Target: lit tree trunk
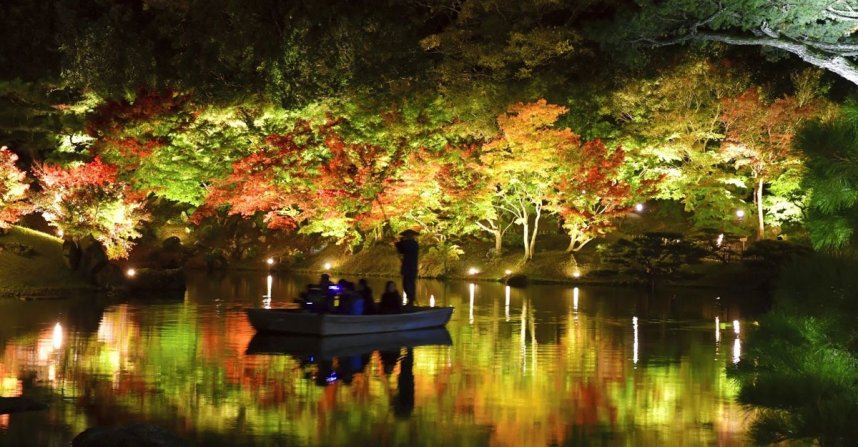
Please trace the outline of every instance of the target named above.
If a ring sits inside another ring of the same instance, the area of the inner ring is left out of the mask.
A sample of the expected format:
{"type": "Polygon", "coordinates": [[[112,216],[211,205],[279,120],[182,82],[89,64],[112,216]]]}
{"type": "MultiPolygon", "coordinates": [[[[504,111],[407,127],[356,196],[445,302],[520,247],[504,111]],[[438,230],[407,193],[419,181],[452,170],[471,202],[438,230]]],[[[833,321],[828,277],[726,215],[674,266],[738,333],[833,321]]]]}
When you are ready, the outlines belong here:
{"type": "Polygon", "coordinates": [[[523,237],[524,255],[524,259],[527,260],[531,259],[530,253],[529,238],[529,226],[526,218],[523,222],[523,237]]]}
{"type": "Polygon", "coordinates": [[[495,257],[500,257],[502,253],[502,249],[503,233],[498,229],[494,231],[495,241],[495,257]]]}
{"type": "Polygon", "coordinates": [[[538,232],[539,222],[541,215],[541,211],[542,203],[535,203],[535,215],[533,231],[530,239],[529,252],[529,258],[527,259],[532,259],[535,252],[535,245],[538,232]]]}
{"type": "Polygon", "coordinates": [[[576,237],[571,235],[570,236],[570,240],[566,250],[564,251],[567,253],[572,253],[577,250],[575,250],[576,237]]]}
{"type": "Polygon", "coordinates": [[[526,206],[522,201],[519,201],[519,210],[520,214],[519,218],[523,228],[523,239],[524,255],[524,259],[527,260],[531,259],[529,233],[529,217],[526,206]]]}
{"type": "Polygon", "coordinates": [[[496,221],[490,220],[487,225],[479,221],[475,222],[478,227],[491,234],[494,238],[494,256],[499,257],[502,253],[502,247],[503,237],[505,233],[509,226],[502,229],[496,221]]]}
{"type": "Polygon", "coordinates": [[[761,176],[758,181],[757,187],[755,193],[755,199],[757,206],[758,222],[757,235],[757,239],[760,240],[764,239],[765,229],[764,219],[763,198],[763,194],[764,180],[761,176]]]}

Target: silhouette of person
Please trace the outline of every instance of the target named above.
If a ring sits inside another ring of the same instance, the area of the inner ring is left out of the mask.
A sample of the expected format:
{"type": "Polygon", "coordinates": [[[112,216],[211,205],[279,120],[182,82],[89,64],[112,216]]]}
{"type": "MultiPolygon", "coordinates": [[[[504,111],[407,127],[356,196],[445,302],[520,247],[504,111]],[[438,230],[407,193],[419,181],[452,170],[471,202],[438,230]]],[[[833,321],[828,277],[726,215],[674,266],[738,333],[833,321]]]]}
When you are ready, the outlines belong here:
{"type": "Polygon", "coordinates": [[[414,238],[418,233],[410,228],[400,233],[400,239],[394,243],[401,259],[401,268],[402,286],[407,298],[407,306],[413,306],[416,302],[416,283],[418,271],[418,260],[419,244],[414,238]]]}
{"type": "Polygon", "coordinates": [[[388,376],[392,373],[400,354],[400,351],[379,351],[380,359],[381,357],[382,367],[384,375],[388,376]]]}
{"type": "Polygon", "coordinates": [[[373,297],[373,291],[369,286],[365,278],[361,278],[358,282],[357,289],[356,291],[363,297],[364,301],[364,314],[374,314],[377,312],[375,303],[373,297]]]}
{"type": "Polygon", "coordinates": [[[381,297],[378,308],[379,313],[385,314],[398,313],[401,311],[402,303],[402,295],[397,291],[395,283],[392,281],[388,281],[385,286],[385,290],[381,297]]]}

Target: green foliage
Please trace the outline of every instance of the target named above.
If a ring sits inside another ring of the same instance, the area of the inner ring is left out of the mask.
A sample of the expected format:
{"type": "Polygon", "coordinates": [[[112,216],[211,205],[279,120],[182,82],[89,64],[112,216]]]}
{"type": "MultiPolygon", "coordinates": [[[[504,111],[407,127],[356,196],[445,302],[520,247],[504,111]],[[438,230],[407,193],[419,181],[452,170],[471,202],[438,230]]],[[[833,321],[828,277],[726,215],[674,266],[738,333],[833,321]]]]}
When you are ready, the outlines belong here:
{"type": "Polygon", "coordinates": [[[852,260],[818,255],[790,263],[780,277],[775,294],[776,307],[774,312],[761,320],[759,329],[750,333],[746,358],[735,373],[742,385],[739,401],[763,408],[751,424],[750,433],[757,444],[787,441],[816,441],[823,445],[851,445],[858,441],[858,432],[854,423],[858,413],[858,402],[854,398],[858,393],[858,304],[855,294],[858,286],[858,264],[852,260]]]}
{"type": "Polygon", "coordinates": [[[637,1],[639,8],[618,15],[614,28],[601,36],[604,40],[613,43],[616,51],[643,46],[654,47],[692,42],[718,42],[730,45],[753,45],[777,52],[782,51],[794,54],[806,62],[840,75],[854,83],[858,83],[858,72],[854,61],[855,21],[854,12],[856,6],[854,2],[807,1],[799,2],[756,0],[712,0],[698,1],[678,0],[656,1],[637,1]]]}
{"type": "Polygon", "coordinates": [[[785,241],[773,240],[761,240],[754,242],[748,246],[742,254],[744,262],[757,269],[761,270],[760,274],[775,274],[779,272],[781,268],[798,258],[808,255],[811,251],[809,247],[804,246],[785,241]]]}
{"type": "Polygon", "coordinates": [[[629,165],[634,167],[635,177],[660,176],[657,198],[681,201],[696,228],[720,228],[738,233],[742,230],[734,218],[735,209],[743,207],[743,200],[749,188],[748,180],[730,167],[717,149],[725,134],[719,119],[722,109],[721,100],[739,92],[749,84],[748,76],[735,69],[726,61],[715,62],[699,57],[690,56],[660,69],[650,77],[637,77],[610,93],[605,107],[620,124],[620,140],[629,155],[629,165]]]}
{"type": "Polygon", "coordinates": [[[683,273],[682,268],[690,264],[697,263],[706,254],[705,250],[693,243],[684,239],[682,235],[677,233],[661,233],[653,232],[643,234],[631,239],[622,239],[606,247],[601,254],[602,262],[615,268],[621,272],[648,282],[654,288],[660,280],[682,277],[683,273]]]}
{"type": "Polygon", "coordinates": [[[803,187],[811,191],[808,206],[808,216],[806,224],[815,249],[832,251],[847,248],[853,243],[854,230],[858,224],[858,140],[858,106],[850,104],[839,118],[828,121],[820,121],[809,123],[797,134],[795,146],[807,156],[806,171],[803,187]]]}
{"type": "Polygon", "coordinates": [[[12,153],[6,146],[0,147],[0,230],[5,230],[18,221],[22,215],[28,211],[29,205],[26,199],[29,185],[26,179],[26,174],[18,168],[15,164],[18,158],[16,154],[12,153]]]}

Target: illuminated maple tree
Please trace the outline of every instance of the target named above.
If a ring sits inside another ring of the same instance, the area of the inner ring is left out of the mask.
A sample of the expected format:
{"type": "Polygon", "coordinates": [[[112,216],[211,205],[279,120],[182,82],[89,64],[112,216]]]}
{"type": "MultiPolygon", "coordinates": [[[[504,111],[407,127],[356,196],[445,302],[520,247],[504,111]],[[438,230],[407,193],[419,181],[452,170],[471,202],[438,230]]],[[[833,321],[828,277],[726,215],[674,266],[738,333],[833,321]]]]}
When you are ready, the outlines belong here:
{"type": "Polygon", "coordinates": [[[80,240],[90,235],[103,244],[108,256],[113,259],[127,257],[134,244],[132,240],[142,235],[138,230],[142,221],[149,219],[145,209],[145,198],[138,193],[134,193],[128,184],[118,180],[116,166],[103,162],[98,156],[92,162],[74,164],[68,167],[48,164],[37,166],[34,170],[34,174],[41,187],[41,192],[35,196],[34,203],[50,225],[58,229],[67,237],[73,240],[80,240]]]}
{"type": "Polygon", "coordinates": [[[581,144],[577,149],[566,153],[561,175],[556,187],[556,192],[551,201],[551,208],[562,217],[562,226],[571,239],[567,251],[578,251],[595,238],[604,234],[613,227],[615,218],[632,210],[635,199],[652,193],[659,179],[645,179],[635,185],[623,178],[622,170],[625,160],[625,152],[620,146],[611,152],[599,139],[581,144]]]}
{"type": "Polygon", "coordinates": [[[5,146],[0,148],[0,192],[0,229],[6,229],[19,220],[21,216],[27,212],[30,207],[27,201],[27,194],[29,187],[25,173],[15,165],[19,157],[5,146]]]}
{"type": "Polygon", "coordinates": [[[531,259],[533,255],[541,217],[556,179],[556,167],[563,154],[577,147],[580,142],[579,136],[567,128],[559,129],[552,127],[558,118],[569,110],[564,107],[550,104],[543,99],[533,103],[518,103],[513,105],[503,114],[498,117],[499,134],[483,147],[480,158],[485,174],[491,178],[498,197],[497,207],[513,216],[515,224],[522,226],[524,258],[531,259]]]}
{"type": "Polygon", "coordinates": [[[722,102],[723,110],[721,119],[726,128],[726,136],[722,144],[722,154],[725,159],[733,163],[736,169],[747,173],[753,183],[753,198],[757,213],[757,239],[765,238],[765,209],[764,194],[766,184],[791,170],[801,169],[803,163],[801,154],[792,149],[792,140],[798,125],[820,111],[820,104],[816,101],[800,101],[797,96],[786,96],[770,102],[766,101],[758,88],[751,88],[736,96],[727,98],[722,102]]]}

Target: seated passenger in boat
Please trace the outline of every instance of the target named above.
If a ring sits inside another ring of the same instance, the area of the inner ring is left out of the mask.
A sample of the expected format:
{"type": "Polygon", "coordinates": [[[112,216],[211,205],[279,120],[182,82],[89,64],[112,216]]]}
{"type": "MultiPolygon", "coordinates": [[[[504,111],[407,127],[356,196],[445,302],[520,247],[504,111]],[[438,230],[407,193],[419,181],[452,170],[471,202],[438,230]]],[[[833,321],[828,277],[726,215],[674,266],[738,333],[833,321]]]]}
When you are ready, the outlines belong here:
{"type": "Polygon", "coordinates": [[[363,297],[364,303],[364,314],[373,314],[377,313],[376,305],[373,298],[373,294],[372,290],[369,286],[365,278],[361,278],[358,282],[357,289],[356,291],[363,297]]]}
{"type": "Polygon", "coordinates": [[[350,315],[362,315],[364,312],[364,299],[362,295],[356,291],[354,283],[345,280],[341,285],[342,289],[340,293],[338,307],[338,313],[350,315]]]}
{"type": "Polygon", "coordinates": [[[385,287],[385,291],[382,295],[379,305],[379,313],[386,314],[402,312],[402,302],[403,300],[402,295],[396,288],[396,284],[392,281],[388,281],[385,287]]]}

